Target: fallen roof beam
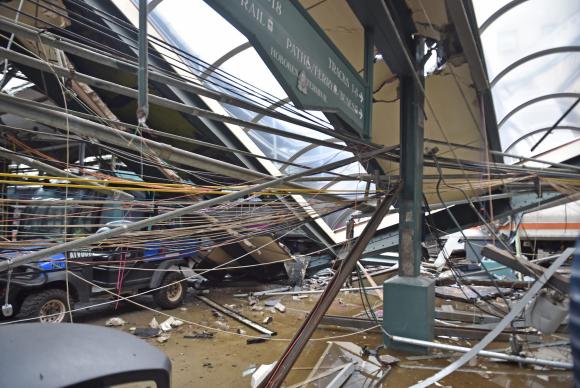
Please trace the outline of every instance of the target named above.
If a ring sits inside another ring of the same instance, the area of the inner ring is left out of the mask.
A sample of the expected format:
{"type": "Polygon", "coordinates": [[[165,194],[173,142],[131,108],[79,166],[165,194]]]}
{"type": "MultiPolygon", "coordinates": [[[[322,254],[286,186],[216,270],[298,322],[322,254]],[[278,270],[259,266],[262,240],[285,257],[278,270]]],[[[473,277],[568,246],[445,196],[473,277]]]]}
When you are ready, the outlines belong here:
{"type": "MultiPolygon", "coordinates": [[[[547,269],[537,264],[514,256],[507,251],[498,248],[490,244],[488,244],[482,248],[481,252],[483,256],[496,261],[525,275],[533,277],[537,279],[546,272],[547,269]]],[[[569,279],[562,275],[554,273],[548,282],[548,285],[565,294],[569,293],[570,282],[569,279]]]]}
{"type": "MultiPolygon", "coordinates": [[[[344,145],[334,143],[310,137],[276,129],[265,125],[255,123],[225,115],[220,114],[204,109],[198,108],[165,98],[150,94],[149,97],[150,102],[156,105],[175,110],[196,117],[201,117],[220,122],[246,127],[264,132],[286,137],[301,141],[308,143],[313,143],[334,149],[345,150],[344,145]]],[[[71,78],[82,82],[97,88],[128,97],[137,99],[138,95],[138,91],[132,88],[121,85],[81,73],[75,72],[55,64],[47,64],[46,62],[4,48],[0,48],[0,59],[7,59],[15,63],[30,67],[35,69],[67,78],[71,78]]]]}
{"type": "MultiPolygon", "coordinates": [[[[357,157],[347,158],[347,159],[291,175],[279,177],[270,181],[252,186],[242,190],[200,202],[181,208],[136,222],[120,226],[101,233],[96,233],[89,236],[53,246],[6,260],[0,260],[0,272],[35,261],[45,257],[83,247],[134,231],[167,221],[211,207],[223,203],[236,200],[271,187],[280,186],[301,177],[320,173],[349,164],[358,159],[357,157]]],[[[372,157],[377,151],[359,155],[359,158],[372,157]]],[[[0,101],[6,98],[0,94],[0,101]]]]}
{"type": "MultiPolygon", "coordinates": [[[[66,52],[117,70],[135,73],[139,67],[133,62],[107,55],[97,49],[69,39],[65,37],[58,36],[44,30],[16,23],[6,17],[0,16],[0,26],[2,30],[12,33],[18,36],[40,42],[48,46],[60,49],[66,52]]],[[[271,117],[317,131],[342,140],[350,144],[356,144],[367,145],[363,140],[336,132],[331,129],[289,116],[271,109],[264,108],[252,103],[196,85],[182,78],[166,75],[154,70],[149,70],[149,78],[154,81],[173,86],[185,91],[211,98],[219,102],[239,107],[260,114],[271,117]]],[[[257,125],[253,123],[247,123],[246,127],[253,128],[257,125]]]]}
{"type": "Polygon", "coordinates": [[[6,95],[0,94],[0,100],[3,110],[19,116],[40,122],[44,124],[73,132],[78,135],[99,140],[117,146],[132,150],[140,153],[143,147],[148,147],[157,152],[161,159],[208,171],[241,180],[252,181],[262,179],[272,179],[270,175],[264,174],[231,164],[187,151],[122,131],[68,114],[51,110],[49,105],[44,108],[27,104],[27,100],[6,95]]]}
{"type": "MultiPolygon", "coordinates": [[[[518,159],[521,161],[526,161],[535,162],[561,168],[567,170],[571,170],[580,171],[580,167],[575,165],[562,163],[553,162],[533,157],[528,157],[520,155],[517,155],[499,151],[489,150],[492,155],[496,155],[504,157],[508,157],[518,159]]],[[[425,142],[442,145],[471,150],[480,152],[485,150],[482,149],[484,148],[465,145],[454,143],[448,143],[443,141],[430,139],[425,139],[425,142]]]]}
{"type": "MultiPolygon", "coordinates": [[[[63,112],[55,111],[50,105],[36,104],[30,104],[28,100],[6,95],[0,93],[0,100],[3,110],[20,116],[38,121],[44,124],[73,132],[77,135],[93,139],[141,153],[145,145],[155,152],[160,159],[215,173],[238,180],[250,181],[263,180],[271,180],[272,176],[208,157],[135,135],[63,112]]],[[[342,167],[347,160],[351,163],[367,158],[377,157],[395,147],[384,147],[361,154],[357,157],[352,157],[344,159],[339,162],[342,167]]],[[[308,187],[294,183],[289,183],[283,187],[303,189],[308,187]]],[[[326,166],[325,172],[332,170],[331,166],[336,165],[332,163],[326,166]]]]}
{"type": "MultiPolygon", "coordinates": [[[[311,167],[304,165],[256,154],[251,152],[224,146],[162,131],[123,122],[99,116],[99,120],[113,127],[121,129],[125,128],[128,129],[139,130],[143,132],[178,141],[202,146],[226,152],[238,154],[285,164],[291,166],[306,169],[311,167]]],[[[363,175],[352,174],[348,175],[335,172],[328,172],[329,176],[327,178],[319,177],[306,177],[296,181],[298,182],[317,181],[324,180],[328,181],[333,180],[350,180],[355,181],[364,180],[369,181],[374,177],[367,174],[363,175]]],[[[67,113],[93,121],[97,116],[70,109],[66,109],[55,105],[53,109],[58,111],[67,113]]],[[[52,149],[65,148],[66,144],[40,148],[39,150],[47,150],[52,149]]],[[[10,130],[16,132],[17,128],[6,126],[0,124],[0,129],[10,130]]],[[[45,106],[42,103],[30,100],[31,105],[45,106]]],[[[383,176],[382,180],[387,180],[388,176],[383,176]]],[[[465,177],[461,174],[461,178],[465,177]]],[[[482,176],[478,175],[478,179],[482,176]]]]}
{"type": "MultiPolygon", "coordinates": [[[[15,161],[55,176],[66,178],[66,177],[81,178],[80,176],[60,169],[26,156],[20,155],[0,146],[0,157],[15,161]]],[[[124,192],[120,190],[113,190],[98,183],[88,180],[84,183],[93,187],[95,191],[110,193],[112,192],[115,199],[130,200],[134,199],[133,195],[124,192]]]]}

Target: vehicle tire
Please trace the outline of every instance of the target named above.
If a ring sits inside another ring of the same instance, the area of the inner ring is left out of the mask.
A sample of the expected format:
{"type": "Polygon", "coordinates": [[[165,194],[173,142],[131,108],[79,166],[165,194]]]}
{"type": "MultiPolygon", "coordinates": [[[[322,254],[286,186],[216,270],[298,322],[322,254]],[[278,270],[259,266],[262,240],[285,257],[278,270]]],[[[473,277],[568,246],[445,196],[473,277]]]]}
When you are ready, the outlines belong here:
{"type": "Polygon", "coordinates": [[[65,291],[60,289],[48,289],[43,291],[26,296],[20,308],[20,312],[18,318],[22,319],[29,318],[37,318],[36,320],[42,323],[57,323],[68,322],[70,316],[67,312],[67,296],[65,291]]]}
{"type": "Polygon", "coordinates": [[[184,276],[178,272],[169,272],[164,277],[160,285],[162,288],[156,291],[153,296],[156,304],[163,309],[173,309],[178,307],[182,304],[186,294],[187,287],[184,281],[184,276]],[[166,286],[171,283],[173,285],[166,286]]]}

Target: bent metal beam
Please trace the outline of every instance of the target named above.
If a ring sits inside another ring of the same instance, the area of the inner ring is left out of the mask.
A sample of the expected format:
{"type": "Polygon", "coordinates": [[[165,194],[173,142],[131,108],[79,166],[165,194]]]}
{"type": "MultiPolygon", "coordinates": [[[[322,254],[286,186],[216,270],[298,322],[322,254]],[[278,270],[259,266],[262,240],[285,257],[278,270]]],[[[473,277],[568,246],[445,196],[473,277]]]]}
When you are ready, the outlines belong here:
{"type": "MultiPolygon", "coordinates": [[[[251,122],[189,105],[152,94],[147,95],[151,104],[160,106],[178,111],[184,114],[239,126],[294,139],[308,143],[314,143],[331,148],[343,150],[344,146],[334,143],[299,134],[277,129],[269,126],[251,122]]],[[[122,95],[131,98],[137,99],[139,92],[138,90],[81,73],[72,71],[66,68],[53,64],[48,64],[44,61],[10,50],[4,48],[0,48],[0,59],[6,59],[15,63],[67,78],[73,78],[78,81],[83,82],[93,87],[122,95]]]]}
{"type": "MultiPolygon", "coordinates": [[[[331,129],[275,111],[271,107],[265,108],[249,102],[221,93],[211,90],[175,76],[163,74],[153,69],[149,69],[149,78],[154,81],[173,86],[185,91],[211,98],[219,102],[232,105],[255,112],[261,115],[267,116],[298,125],[338,138],[349,144],[367,145],[362,139],[335,132],[331,129]]],[[[0,15],[0,28],[9,33],[13,33],[18,36],[40,42],[48,46],[62,50],[68,53],[117,70],[135,73],[138,69],[137,64],[128,60],[107,55],[81,43],[70,40],[65,37],[57,36],[47,31],[17,23],[0,15]]],[[[295,134],[277,130],[273,128],[259,130],[275,132],[281,136],[294,137],[295,134]]],[[[255,124],[245,126],[254,128],[255,124]]]]}
{"type": "MultiPolygon", "coordinates": [[[[77,175],[60,169],[26,156],[20,155],[3,147],[0,147],[0,157],[19,162],[28,166],[53,175],[58,176],[76,178],[81,178],[77,175]]],[[[133,195],[120,190],[112,190],[115,198],[121,198],[125,200],[132,200],[134,199],[133,195]]],[[[94,187],[94,191],[104,191],[108,193],[112,191],[108,188],[98,183],[89,181],[86,184],[94,187]]]]}
{"type": "Polygon", "coordinates": [[[357,160],[373,157],[381,152],[385,152],[385,148],[380,150],[369,152],[358,156],[349,158],[295,174],[281,177],[232,193],[220,197],[214,198],[152,217],[130,224],[123,225],[102,233],[93,234],[83,238],[56,245],[8,260],[0,261],[0,272],[5,271],[18,266],[26,264],[41,258],[68,251],[106,240],[113,237],[119,236],[128,232],[138,230],[158,223],[167,221],[229,201],[233,201],[254,193],[271,187],[278,186],[302,177],[320,173],[347,165],[357,160]]]}
{"type": "MultiPolygon", "coordinates": [[[[32,104],[27,100],[11,96],[0,94],[0,101],[3,111],[40,122],[44,124],[73,132],[77,135],[93,139],[141,153],[144,148],[148,148],[156,152],[160,159],[204,170],[239,180],[243,180],[252,182],[258,180],[270,180],[273,176],[201,155],[125,132],[114,128],[59,111],[54,110],[50,105],[32,104]]],[[[378,156],[392,150],[395,146],[376,149],[359,155],[372,155],[368,157],[378,156]]],[[[302,185],[290,183],[284,187],[303,189],[307,187],[302,185]]],[[[353,162],[359,160],[355,158],[353,162]]]]}
{"type": "Polygon", "coordinates": [[[157,152],[160,158],[172,162],[238,179],[249,181],[271,179],[271,176],[191,152],[125,132],[62,112],[51,110],[49,106],[45,108],[27,103],[28,100],[1,94],[0,101],[4,111],[40,122],[44,124],[73,132],[81,136],[96,139],[103,142],[141,153],[142,148],[149,148],[157,152]]]}

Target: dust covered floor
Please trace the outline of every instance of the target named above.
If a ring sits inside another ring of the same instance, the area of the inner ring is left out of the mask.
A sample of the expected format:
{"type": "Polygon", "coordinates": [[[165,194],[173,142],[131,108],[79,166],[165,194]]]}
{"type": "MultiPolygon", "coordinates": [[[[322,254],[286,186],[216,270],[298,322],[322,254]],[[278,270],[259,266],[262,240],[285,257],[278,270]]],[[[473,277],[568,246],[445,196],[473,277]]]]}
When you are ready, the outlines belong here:
{"type": "MultiPolygon", "coordinates": [[[[198,300],[190,291],[182,308],[163,312],[185,321],[184,325],[172,330],[170,337],[165,343],[159,343],[156,338],[144,339],[165,352],[171,360],[173,369],[172,383],[174,387],[209,386],[250,386],[250,375],[244,376],[244,371],[262,364],[269,364],[277,360],[317,299],[314,295],[298,300],[288,296],[261,298],[261,302],[270,299],[279,299],[286,307],[285,313],[264,311],[252,311],[246,298],[234,298],[233,293],[255,291],[256,288],[224,288],[211,290],[206,296],[221,304],[234,304],[241,313],[249,318],[261,323],[266,316],[272,316],[272,322],[266,326],[278,333],[273,339],[263,343],[246,344],[247,337],[237,334],[238,328],[250,336],[261,336],[257,332],[227,317],[219,324],[210,307],[198,300]],[[190,322],[218,329],[224,329],[226,324],[230,333],[216,332],[213,338],[201,339],[188,339],[183,336],[203,332],[204,328],[186,322],[190,322]]],[[[551,370],[530,366],[519,367],[515,365],[478,358],[440,382],[442,386],[463,387],[469,385],[480,387],[537,387],[572,386],[572,372],[551,370]]],[[[374,349],[383,342],[379,334],[362,333],[353,335],[354,330],[325,326],[316,331],[314,340],[310,341],[285,382],[289,385],[305,380],[327,347],[330,340],[349,342],[374,349]]],[[[451,362],[452,358],[408,360],[408,356],[415,355],[400,352],[386,351],[390,355],[400,358],[400,363],[392,369],[384,379],[381,385],[392,387],[406,387],[432,375],[451,362]]],[[[168,317],[149,310],[140,309],[125,302],[115,309],[114,305],[76,315],[75,322],[102,325],[111,317],[120,317],[128,323],[116,329],[130,332],[131,328],[146,328],[154,316],[160,324],[168,317]]],[[[352,316],[363,311],[359,293],[342,294],[334,303],[328,314],[352,316]]],[[[355,383],[347,381],[344,386],[372,386],[373,379],[369,378],[368,383],[361,385],[360,380],[355,383]]],[[[155,309],[152,299],[145,297],[136,300],[155,309]]],[[[457,340],[449,343],[464,346],[471,346],[467,340],[457,340]]],[[[494,343],[490,348],[507,348],[508,343],[494,343]]],[[[372,295],[371,300],[380,309],[380,300],[372,295]]]]}

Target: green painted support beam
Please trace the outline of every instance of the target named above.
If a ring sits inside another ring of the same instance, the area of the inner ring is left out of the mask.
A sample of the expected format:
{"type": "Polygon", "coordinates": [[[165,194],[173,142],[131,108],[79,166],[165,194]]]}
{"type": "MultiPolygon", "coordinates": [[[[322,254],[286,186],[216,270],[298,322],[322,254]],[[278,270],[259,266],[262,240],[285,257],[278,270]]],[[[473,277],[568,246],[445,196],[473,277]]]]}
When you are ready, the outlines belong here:
{"type": "MultiPolygon", "coordinates": [[[[432,341],[434,337],[435,304],[434,281],[429,278],[396,276],[385,281],[383,285],[383,326],[389,334],[404,337],[428,341],[432,341]]],[[[393,349],[419,353],[425,353],[427,349],[419,346],[393,342],[385,335],[384,340],[386,346],[393,349]]]]}
{"type": "Polygon", "coordinates": [[[139,63],[138,78],[138,100],[137,119],[140,125],[145,125],[149,114],[148,89],[148,42],[147,27],[148,23],[147,18],[148,13],[147,6],[147,0],[139,0],[139,29],[138,42],[139,54],[138,59],[139,63]]]}
{"type": "MultiPolygon", "coordinates": [[[[424,216],[422,208],[423,153],[424,135],[424,115],[423,111],[424,99],[423,92],[413,76],[403,76],[400,80],[400,135],[401,147],[400,174],[402,181],[402,187],[399,197],[399,239],[400,275],[415,277],[419,275],[421,251],[422,220],[424,216]]],[[[415,63],[422,64],[424,45],[424,39],[416,39],[417,51],[415,63]]],[[[422,65],[417,65],[419,78],[424,86],[424,79],[422,65]]]]}
{"type": "Polygon", "coordinates": [[[365,86],[363,122],[363,139],[369,141],[371,140],[372,123],[373,101],[373,90],[374,68],[375,57],[374,40],[374,31],[369,27],[364,27],[364,76],[365,86]]]}
{"type": "MultiPolygon", "coordinates": [[[[413,59],[418,77],[408,76],[400,76],[400,125],[401,157],[400,162],[401,190],[399,196],[399,275],[384,282],[383,289],[383,328],[391,335],[423,340],[432,341],[434,334],[434,281],[420,277],[422,228],[424,214],[422,207],[423,158],[424,136],[424,115],[423,111],[424,97],[422,90],[424,83],[423,69],[425,46],[423,38],[416,38],[414,42],[415,46],[415,55],[413,59]],[[417,84],[417,77],[422,84],[417,84]]],[[[395,349],[418,352],[425,352],[427,348],[392,341],[385,335],[385,345],[395,349]]]]}

